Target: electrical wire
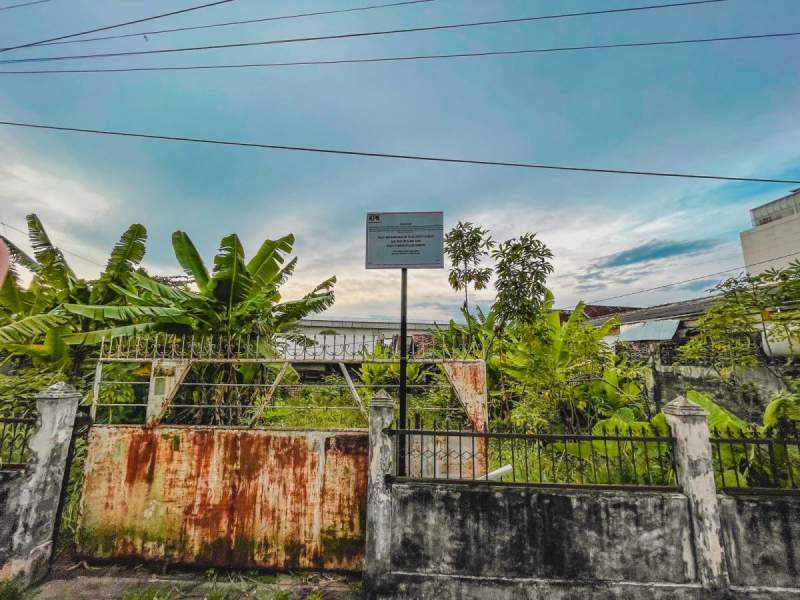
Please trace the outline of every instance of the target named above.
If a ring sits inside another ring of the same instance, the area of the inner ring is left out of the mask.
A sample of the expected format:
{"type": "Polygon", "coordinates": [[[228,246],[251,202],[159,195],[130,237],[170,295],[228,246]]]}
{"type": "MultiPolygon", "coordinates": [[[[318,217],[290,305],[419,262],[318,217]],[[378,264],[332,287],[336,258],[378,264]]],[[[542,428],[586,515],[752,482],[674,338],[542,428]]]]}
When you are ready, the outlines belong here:
{"type": "Polygon", "coordinates": [[[45,3],[52,1],[53,0],[32,0],[34,1],[20,3],[11,5],[3,6],[0,7],[0,11],[8,10],[30,6],[38,4],[45,3]]]}
{"type": "Polygon", "coordinates": [[[405,0],[405,1],[343,9],[311,12],[269,17],[224,22],[193,26],[139,32],[89,38],[42,43],[38,46],[59,45],[101,41],[179,32],[198,30],[248,24],[329,15],[363,11],[433,2],[437,0],[405,0]]]}
{"type": "Polygon", "coordinates": [[[677,178],[727,181],[785,184],[800,184],[800,180],[745,177],[682,173],[583,167],[488,160],[453,158],[420,155],[383,153],[379,152],[296,146],[175,136],[58,126],[8,121],[0,121],[0,125],[34,129],[156,140],[185,142],[249,148],[279,150],[337,155],[456,164],[564,171],[677,178]]]}
{"type": "Polygon", "coordinates": [[[0,52],[4,52],[43,44],[47,42],[51,42],[93,33],[117,28],[125,26],[154,20],[198,10],[231,2],[235,0],[217,0],[213,2],[205,4],[142,18],[74,33],[62,35],[46,39],[4,48],[0,48],[0,52]]]}
{"type": "MultiPolygon", "coordinates": [[[[116,52],[26,58],[0,61],[6,64],[32,62],[43,62],[142,55],[203,51],[236,48],[310,42],[381,36],[490,26],[535,21],[550,18],[563,18],[567,16],[585,16],[585,12],[566,15],[535,16],[464,23],[435,25],[431,26],[328,35],[277,39],[252,42],[242,42],[173,48],[116,52]]],[[[724,2],[729,0],[691,0],[693,1],[616,9],[607,12],[639,11],[691,6],[724,2]]]]}
{"type": "Polygon", "coordinates": [[[659,290],[675,286],[702,280],[711,277],[751,267],[763,265],[773,261],[800,255],[800,251],[785,255],[746,265],[742,265],[721,271],[702,275],[692,278],[632,292],[610,297],[589,301],[588,304],[594,304],[636,295],[647,292],[659,290]]]}
{"type": "MultiPolygon", "coordinates": [[[[105,265],[76,253],[59,247],[58,249],[66,254],[68,254],[84,261],[100,267],[104,267],[105,265]]],[[[7,223],[3,221],[0,221],[0,225],[8,228],[24,235],[27,237],[28,233],[23,230],[7,223]]]]}
{"type": "Polygon", "coordinates": [[[299,66],[321,66],[351,64],[394,62],[504,56],[581,51],[589,50],[681,45],[788,37],[800,36],[800,32],[760,34],[710,38],[690,39],[631,43],[617,43],[601,45],[513,50],[505,51],[485,51],[481,52],[366,58],[298,61],[284,62],[177,66],[155,67],[84,68],[64,69],[7,70],[0,70],[0,75],[74,74],[140,72],[177,71],[234,69],[259,68],[277,68],[299,66]]]}

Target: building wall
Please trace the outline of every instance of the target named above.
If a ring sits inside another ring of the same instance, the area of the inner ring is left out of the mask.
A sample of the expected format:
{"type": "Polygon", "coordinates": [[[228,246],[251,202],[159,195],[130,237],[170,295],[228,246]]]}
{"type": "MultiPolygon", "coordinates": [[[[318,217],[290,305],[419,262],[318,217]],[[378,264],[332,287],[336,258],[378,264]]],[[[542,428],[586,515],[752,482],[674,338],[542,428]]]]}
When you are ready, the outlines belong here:
{"type": "Polygon", "coordinates": [[[788,495],[718,496],[725,560],[731,583],[714,590],[702,586],[697,565],[704,561],[692,528],[688,497],[683,494],[641,490],[607,491],[489,485],[441,484],[396,481],[388,484],[392,504],[389,561],[383,574],[368,589],[370,598],[492,599],[497,600],[623,599],[652,600],[657,599],[800,598],[800,497],[788,495]]]}
{"type": "Polygon", "coordinates": [[[800,583],[800,496],[741,496],[737,497],[721,496],[720,503],[722,530],[729,572],[733,584],[743,586],[793,587],[800,583]]]}
{"type": "Polygon", "coordinates": [[[504,487],[394,483],[391,488],[393,507],[391,565],[392,571],[441,576],[465,576],[484,578],[658,582],[680,584],[692,582],[695,578],[690,536],[689,512],[686,497],[677,493],[609,492],[554,490],[550,491],[529,487],[504,487]]]}
{"type": "MultiPolygon", "coordinates": [[[[355,336],[359,339],[362,335],[368,338],[382,335],[388,339],[395,335],[399,334],[400,322],[323,319],[302,319],[298,324],[298,329],[304,334],[310,337],[320,335],[324,332],[334,332],[338,335],[355,336]]],[[[437,326],[433,323],[408,322],[408,335],[418,335],[428,333],[437,326]]],[[[447,322],[441,325],[446,326],[447,322]]]]}
{"type": "Polygon", "coordinates": [[[753,386],[756,395],[747,395],[735,396],[723,383],[713,369],[707,367],[686,365],[659,365],[653,371],[654,383],[654,402],[656,406],[662,406],[671,399],[686,393],[687,389],[693,389],[707,394],[718,404],[742,418],[757,421],[761,418],[763,411],[773,396],[785,389],[782,380],[766,368],[749,369],[741,374],[741,381],[753,386]]]}
{"type": "Polygon", "coordinates": [[[360,570],[364,552],[368,443],[366,432],[282,431],[196,427],[93,426],[89,437],[78,546],[80,554],[97,559],[128,559],[172,562],[200,566],[284,569],[303,568],[360,570]]]}
{"type": "Polygon", "coordinates": [[[748,274],[756,275],[770,269],[786,267],[792,261],[800,258],[800,214],[782,218],[753,228],[740,234],[741,242],[745,265],[749,265],[766,261],[770,262],[747,268],[748,274]],[[777,260],[769,260],[774,258],[783,256],[797,252],[797,255],[777,260]]]}

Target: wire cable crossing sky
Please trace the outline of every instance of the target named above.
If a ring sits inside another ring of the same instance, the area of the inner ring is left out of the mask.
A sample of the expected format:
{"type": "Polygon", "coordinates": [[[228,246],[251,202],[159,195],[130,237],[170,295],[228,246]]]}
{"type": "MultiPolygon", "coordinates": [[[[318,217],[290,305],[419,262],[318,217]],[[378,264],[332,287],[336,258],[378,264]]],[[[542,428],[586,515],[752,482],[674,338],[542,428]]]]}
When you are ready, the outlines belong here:
{"type": "Polygon", "coordinates": [[[155,35],[233,26],[302,18],[331,15],[398,7],[419,4],[426,4],[437,0],[405,0],[405,1],[363,6],[341,9],[309,12],[242,20],[221,22],[208,24],[146,31],[97,37],[49,42],[37,44],[43,46],[81,43],[155,35]]]}
{"type": "MultiPolygon", "coordinates": [[[[499,243],[532,232],[553,251],[553,274],[548,280],[558,306],[571,307],[582,299],[609,305],[621,297],[640,307],[700,297],[742,266],[800,250],[782,243],[757,257],[743,256],[742,242],[770,228],[757,225],[771,206],[793,205],[791,190],[800,188],[800,82],[790,67],[800,40],[800,4],[796,1],[578,0],[467,2],[456,0],[351,0],[257,1],[171,0],[160,3],[99,3],[94,0],[56,0],[0,13],[1,46],[26,46],[0,55],[0,75],[6,77],[0,117],[0,218],[17,226],[36,213],[58,245],[75,250],[76,276],[96,279],[120,233],[136,222],[148,229],[146,272],[166,276],[179,271],[169,237],[176,230],[188,232],[205,261],[213,259],[222,237],[236,231],[249,254],[264,240],[294,233],[299,261],[286,298],[299,297],[332,274],[339,279],[332,317],[384,318],[395,313],[397,300],[391,273],[364,272],[363,215],[373,212],[442,210],[446,230],[467,220],[488,230],[499,243]]],[[[445,322],[458,313],[464,297],[450,290],[446,271],[413,273],[410,317],[445,322]]],[[[486,309],[493,298],[490,289],[475,293],[475,303],[486,309]]],[[[7,229],[14,242],[24,235],[7,229]]]]}
{"type": "Polygon", "coordinates": [[[4,48],[0,48],[0,52],[4,52],[38,45],[48,42],[56,41],[102,31],[113,29],[130,25],[159,19],[177,15],[227,3],[233,2],[235,0],[217,0],[210,3],[169,12],[110,25],[73,33],[61,35],[46,39],[4,48]]]}
{"type": "Polygon", "coordinates": [[[779,179],[688,173],[614,169],[610,168],[597,168],[488,160],[440,157],[408,154],[393,154],[376,152],[260,143],[165,135],[82,128],[4,121],[0,121],[0,125],[56,131],[168,141],[186,142],[249,148],[281,150],[378,158],[433,162],[479,166],[492,166],[535,169],[569,171],[590,173],[695,179],[784,184],[800,184],[800,179],[779,179]]]}
{"type": "Polygon", "coordinates": [[[639,11],[692,6],[724,2],[730,0],[692,0],[694,1],[658,5],[642,6],[600,11],[585,11],[577,13],[546,16],[533,16],[474,22],[435,25],[422,27],[406,28],[316,36],[309,36],[258,41],[161,49],[72,55],[38,57],[0,61],[0,63],[21,63],[103,58],[126,56],[202,51],[295,43],[300,43],[403,34],[502,25],[558,18],[639,11]]]}
{"type": "MultiPolygon", "coordinates": [[[[182,71],[228,69],[271,68],[278,68],[300,66],[319,66],[433,60],[480,58],[499,56],[514,56],[532,54],[543,54],[592,50],[619,49],[642,47],[670,46],[779,38],[795,37],[800,36],[799,32],[759,34],[712,38],[687,39],[645,42],[619,43],[580,46],[463,53],[346,59],[319,60],[261,63],[143,67],[53,69],[17,70],[0,70],[0,75],[23,75],[73,73],[109,73],[161,71],[182,71]]],[[[0,61],[1,63],[25,62],[23,61],[0,61]]]]}

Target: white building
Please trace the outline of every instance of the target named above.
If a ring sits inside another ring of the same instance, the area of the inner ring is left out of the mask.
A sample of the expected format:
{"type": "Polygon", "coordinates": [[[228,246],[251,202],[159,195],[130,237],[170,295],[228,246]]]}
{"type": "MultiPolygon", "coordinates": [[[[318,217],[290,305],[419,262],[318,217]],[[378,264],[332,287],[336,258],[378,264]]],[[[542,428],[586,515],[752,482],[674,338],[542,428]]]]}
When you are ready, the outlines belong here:
{"type": "Polygon", "coordinates": [[[800,258],[800,188],[785,196],[751,210],[751,219],[753,228],[740,234],[743,255],[748,274],[755,275],[773,268],[784,268],[791,262],[800,258]]]}
{"type": "MultiPolygon", "coordinates": [[[[359,337],[364,336],[368,338],[373,336],[389,338],[400,333],[400,321],[337,319],[301,319],[298,324],[298,329],[305,335],[311,337],[325,335],[354,336],[359,337]]],[[[437,322],[428,322],[408,321],[407,326],[408,335],[415,335],[426,334],[437,328],[437,322]]],[[[438,323],[438,327],[447,328],[449,321],[438,323]]]]}

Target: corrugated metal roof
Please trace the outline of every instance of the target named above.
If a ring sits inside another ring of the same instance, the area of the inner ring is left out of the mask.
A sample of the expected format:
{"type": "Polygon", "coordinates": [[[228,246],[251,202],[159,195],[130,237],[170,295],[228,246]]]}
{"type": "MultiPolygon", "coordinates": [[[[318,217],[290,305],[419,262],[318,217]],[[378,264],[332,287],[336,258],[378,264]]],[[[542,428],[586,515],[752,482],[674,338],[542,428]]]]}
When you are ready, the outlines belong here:
{"type": "Polygon", "coordinates": [[[681,320],[669,319],[668,320],[648,321],[634,326],[621,332],[619,339],[622,342],[647,341],[663,341],[672,340],[676,333],[681,320]]]}
{"type": "MultiPolygon", "coordinates": [[[[665,304],[617,314],[621,324],[643,322],[658,319],[680,318],[685,319],[703,314],[713,303],[719,299],[719,295],[714,295],[678,302],[665,304]]],[[[590,320],[591,325],[600,326],[609,319],[608,315],[590,320]]]]}

